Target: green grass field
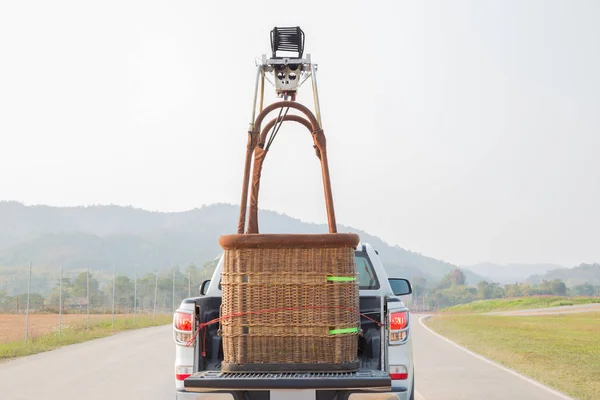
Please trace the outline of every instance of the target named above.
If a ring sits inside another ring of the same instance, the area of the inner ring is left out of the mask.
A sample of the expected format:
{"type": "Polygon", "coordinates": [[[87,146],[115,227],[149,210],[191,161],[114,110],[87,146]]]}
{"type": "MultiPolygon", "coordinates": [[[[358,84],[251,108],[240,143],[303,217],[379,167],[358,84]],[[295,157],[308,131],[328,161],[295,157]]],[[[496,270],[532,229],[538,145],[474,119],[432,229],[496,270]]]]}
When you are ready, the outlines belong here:
{"type": "Polygon", "coordinates": [[[49,333],[32,338],[26,346],[22,340],[0,343],[0,361],[22,356],[34,354],[55,349],[63,346],[87,341],[112,335],[114,333],[134,329],[163,325],[171,323],[173,318],[171,314],[157,314],[154,318],[151,316],[138,316],[134,326],[132,317],[116,317],[114,329],[112,327],[112,319],[103,320],[92,322],[89,331],[87,329],[87,324],[76,324],[62,330],[61,335],[56,332],[49,333]]]}
{"type": "Polygon", "coordinates": [[[444,309],[443,312],[475,313],[497,311],[536,308],[542,308],[583,304],[600,303],[600,297],[571,297],[549,296],[537,296],[533,297],[525,297],[506,299],[495,299],[475,301],[471,303],[458,305],[444,309]]]}
{"type": "Polygon", "coordinates": [[[546,316],[521,316],[517,317],[484,315],[438,315],[426,321],[427,325],[444,336],[474,351],[572,396],[584,400],[596,400],[600,398],[600,312],[581,313],[546,316]]]}

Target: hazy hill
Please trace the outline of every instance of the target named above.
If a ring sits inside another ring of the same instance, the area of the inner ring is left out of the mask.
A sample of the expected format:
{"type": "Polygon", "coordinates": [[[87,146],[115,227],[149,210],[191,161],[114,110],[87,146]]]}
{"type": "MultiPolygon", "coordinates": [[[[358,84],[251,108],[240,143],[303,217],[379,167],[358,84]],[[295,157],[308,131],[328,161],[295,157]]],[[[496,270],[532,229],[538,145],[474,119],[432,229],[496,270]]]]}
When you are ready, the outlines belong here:
{"type": "MultiPolygon", "coordinates": [[[[227,204],[216,204],[184,212],[170,213],[153,212],[129,207],[111,206],[68,207],[28,206],[14,202],[0,202],[0,266],[11,267],[26,266],[30,261],[40,267],[57,268],[62,265],[66,269],[86,268],[106,269],[115,264],[122,271],[136,267],[142,272],[175,265],[185,266],[191,263],[201,265],[217,256],[221,251],[216,239],[223,234],[236,233],[239,207],[227,204]]],[[[340,232],[354,232],[359,234],[362,240],[370,243],[377,249],[390,274],[409,277],[420,276],[433,283],[457,266],[394,246],[390,246],[381,239],[351,227],[339,226],[340,232]]],[[[286,233],[327,233],[326,224],[310,224],[288,216],[269,211],[260,211],[259,216],[261,232],[286,233]]],[[[467,276],[469,284],[475,284],[482,278],[470,272],[467,276]]]]}
{"type": "Polygon", "coordinates": [[[489,263],[482,263],[466,266],[461,266],[464,270],[468,270],[488,278],[495,282],[502,284],[510,284],[524,281],[529,277],[533,275],[540,275],[552,270],[564,268],[563,266],[552,264],[543,263],[537,264],[520,264],[514,263],[505,265],[501,265],[487,262],[489,263]]]}
{"type": "Polygon", "coordinates": [[[587,283],[596,286],[600,286],[600,264],[581,264],[580,266],[570,269],[566,268],[554,269],[544,274],[534,275],[528,278],[528,283],[539,283],[544,280],[550,281],[556,279],[562,280],[570,287],[587,283]]]}

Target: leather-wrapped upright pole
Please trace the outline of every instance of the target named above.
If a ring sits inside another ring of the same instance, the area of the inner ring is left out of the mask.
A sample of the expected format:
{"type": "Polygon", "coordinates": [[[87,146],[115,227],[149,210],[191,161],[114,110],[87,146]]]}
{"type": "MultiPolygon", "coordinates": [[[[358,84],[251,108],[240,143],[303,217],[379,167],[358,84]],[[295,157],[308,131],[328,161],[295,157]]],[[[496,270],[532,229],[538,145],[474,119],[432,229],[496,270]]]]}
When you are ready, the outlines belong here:
{"type": "Polygon", "coordinates": [[[257,144],[258,138],[258,132],[249,131],[248,136],[247,149],[245,159],[243,180],[242,189],[242,193],[240,205],[240,213],[237,230],[238,234],[243,234],[245,225],[247,205],[248,201],[248,194],[250,171],[252,159],[252,155],[253,151],[257,144]]]}

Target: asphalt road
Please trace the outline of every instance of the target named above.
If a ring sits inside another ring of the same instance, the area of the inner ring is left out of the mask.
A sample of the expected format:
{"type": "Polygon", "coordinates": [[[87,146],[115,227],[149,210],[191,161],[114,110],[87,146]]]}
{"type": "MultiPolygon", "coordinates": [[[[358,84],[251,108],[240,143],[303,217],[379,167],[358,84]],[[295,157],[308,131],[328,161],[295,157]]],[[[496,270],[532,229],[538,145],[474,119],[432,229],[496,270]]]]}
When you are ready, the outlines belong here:
{"type": "Polygon", "coordinates": [[[171,325],[158,327],[126,332],[110,337],[64,347],[53,351],[25,357],[0,364],[0,399],[5,400],[153,400],[174,399],[174,344],[171,334],[171,325]]]}
{"type": "MultiPolygon", "coordinates": [[[[14,360],[0,364],[0,399],[5,400],[101,400],[157,400],[172,399],[174,395],[173,371],[174,351],[170,325],[122,333],[117,335],[14,360]]],[[[498,399],[525,400],[563,400],[569,398],[451,343],[446,339],[426,329],[419,320],[423,316],[415,315],[412,333],[415,358],[417,400],[494,400],[498,399]]]]}

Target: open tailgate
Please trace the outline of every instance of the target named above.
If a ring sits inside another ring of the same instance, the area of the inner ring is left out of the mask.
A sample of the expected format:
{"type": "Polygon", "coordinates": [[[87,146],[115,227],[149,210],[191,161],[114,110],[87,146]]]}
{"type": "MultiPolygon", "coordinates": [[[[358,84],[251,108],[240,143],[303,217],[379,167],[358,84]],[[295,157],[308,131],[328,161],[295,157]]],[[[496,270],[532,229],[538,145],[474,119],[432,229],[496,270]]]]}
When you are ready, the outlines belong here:
{"type": "Polygon", "coordinates": [[[302,389],[333,390],[355,390],[378,391],[391,391],[391,380],[389,375],[383,371],[373,370],[362,370],[357,372],[308,372],[286,373],[226,373],[219,371],[203,371],[195,373],[184,380],[185,391],[201,392],[224,391],[302,389]]]}

